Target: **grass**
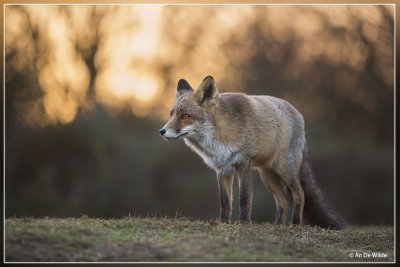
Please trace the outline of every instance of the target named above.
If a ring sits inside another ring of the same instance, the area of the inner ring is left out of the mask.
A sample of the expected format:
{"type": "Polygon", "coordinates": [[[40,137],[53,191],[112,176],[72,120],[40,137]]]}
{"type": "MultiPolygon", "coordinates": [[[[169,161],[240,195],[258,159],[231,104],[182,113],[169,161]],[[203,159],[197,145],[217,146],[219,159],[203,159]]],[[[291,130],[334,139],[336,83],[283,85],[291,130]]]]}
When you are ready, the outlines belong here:
{"type": "Polygon", "coordinates": [[[237,224],[220,224],[215,221],[204,221],[181,217],[176,218],[160,217],[130,217],[118,219],[107,219],[89,218],[85,216],[80,218],[8,218],[5,222],[5,262],[81,262],[91,261],[114,262],[166,262],[170,261],[181,262],[326,262],[394,262],[394,234],[393,227],[381,226],[349,226],[346,230],[338,231],[306,226],[286,226],[267,223],[237,224]],[[385,253],[387,257],[375,257],[373,253],[385,253]],[[368,258],[365,253],[372,255],[368,258]],[[353,257],[348,256],[352,253],[353,257]]]}

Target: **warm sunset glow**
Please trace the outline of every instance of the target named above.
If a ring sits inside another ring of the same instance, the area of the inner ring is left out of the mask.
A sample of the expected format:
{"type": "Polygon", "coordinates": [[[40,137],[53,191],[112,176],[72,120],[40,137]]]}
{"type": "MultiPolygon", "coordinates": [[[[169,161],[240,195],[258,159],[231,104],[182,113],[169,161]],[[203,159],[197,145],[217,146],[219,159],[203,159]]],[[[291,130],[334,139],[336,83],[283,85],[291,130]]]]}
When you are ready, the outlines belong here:
{"type": "Polygon", "coordinates": [[[135,82],[134,96],[138,101],[142,102],[147,103],[152,100],[152,99],[155,95],[157,91],[157,85],[154,80],[148,77],[147,77],[141,76],[143,77],[137,77],[136,81],[135,82]]]}
{"type": "MultiPolygon", "coordinates": [[[[232,90],[243,90],[243,73],[241,69],[260,51],[271,63],[280,64],[286,59],[284,47],[296,39],[285,72],[288,79],[299,79],[311,63],[322,58],[334,64],[341,64],[360,72],[365,68],[366,60],[371,52],[364,43],[361,35],[376,46],[380,56],[376,58],[376,72],[388,86],[393,86],[393,64],[388,64],[393,58],[393,51],[379,45],[380,38],[386,38],[381,31],[383,20],[382,13],[387,12],[393,17],[393,7],[387,5],[384,12],[376,6],[254,6],[248,5],[220,6],[184,6],[140,5],[90,6],[27,5],[25,6],[5,6],[5,31],[6,56],[16,51],[15,59],[11,65],[15,70],[21,71],[28,66],[37,69],[39,85],[44,94],[40,101],[30,106],[37,111],[31,114],[40,114],[38,106],[43,105],[44,116],[27,116],[28,123],[70,123],[82,107],[88,105],[86,96],[89,91],[95,92],[96,101],[112,108],[130,107],[137,116],[155,115],[164,118],[170,104],[175,96],[174,88],[178,79],[185,78],[197,85],[205,75],[211,74],[232,90]],[[327,23],[345,32],[343,39],[324,30],[327,23]],[[261,39],[268,41],[262,48],[255,41],[261,39]],[[249,31],[255,24],[258,31],[249,31]]],[[[369,99],[368,95],[361,92],[361,99],[369,99]]],[[[373,101],[366,100],[367,105],[372,106],[373,101]]],[[[355,82],[347,81],[350,86],[355,82]]]]}
{"type": "Polygon", "coordinates": [[[151,56],[152,53],[155,53],[156,48],[159,34],[159,25],[163,6],[146,6],[140,5],[136,7],[135,11],[138,15],[138,19],[140,20],[140,24],[139,29],[135,32],[130,44],[129,45],[130,50],[135,54],[139,56],[151,56]]]}
{"type": "Polygon", "coordinates": [[[122,97],[132,96],[134,92],[132,91],[133,87],[135,84],[135,76],[130,72],[124,71],[126,72],[115,72],[111,74],[109,74],[106,80],[107,80],[109,88],[118,96],[124,98],[122,97]]]}
{"type": "Polygon", "coordinates": [[[98,78],[105,82],[102,82],[97,85],[98,90],[106,90],[106,95],[108,94],[122,101],[126,100],[128,98],[133,98],[140,102],[149,102],[152,98],[156,94],[157,90],[156,82],[150,77],[140,76],[131,71],[121,70],[122,71],[108,72],[103,74],[103,77],[98,78]]]}

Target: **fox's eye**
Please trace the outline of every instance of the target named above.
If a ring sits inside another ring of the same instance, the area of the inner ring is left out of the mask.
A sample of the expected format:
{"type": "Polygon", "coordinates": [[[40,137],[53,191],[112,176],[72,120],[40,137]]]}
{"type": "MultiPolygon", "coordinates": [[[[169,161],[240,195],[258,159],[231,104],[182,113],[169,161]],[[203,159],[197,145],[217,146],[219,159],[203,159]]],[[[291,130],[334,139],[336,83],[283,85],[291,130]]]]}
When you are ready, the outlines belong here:
{"type": "Polygon", "coordinates": [[[181,117],[182,119],[186,119],[190,117],[189,116],[188,114],[182,114],[181,117]]]}

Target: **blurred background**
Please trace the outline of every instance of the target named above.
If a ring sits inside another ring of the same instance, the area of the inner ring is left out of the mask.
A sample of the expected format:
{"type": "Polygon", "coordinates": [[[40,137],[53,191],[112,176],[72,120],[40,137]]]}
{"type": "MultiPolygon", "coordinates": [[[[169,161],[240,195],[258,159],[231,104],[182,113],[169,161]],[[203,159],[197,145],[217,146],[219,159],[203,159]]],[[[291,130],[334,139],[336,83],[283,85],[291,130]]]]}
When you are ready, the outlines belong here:
{"type": "MultiPolygon", "coordinates": [[[[218,184],[214,174],[181,140],[167,142],[160,137],[158,131],[168,119],[169,109],[174,101],[177,80],[184,77],[195,89],[206,75],[213,75],[220,92],[242,92],[250,94],[267,94],[288,100],[304,115],[313,168],[319,183],[332,205],[340,212],[349,224],[393,224],[394,172],[394,7],[389,5],[256,6],[238,5],[211,6],[159,5],[6,5],[5,10],[5,198],[6,216],[81,216],[114,217],[155,214],[174,216],[178,214],[203,219],[217,218],[219,214],[218,184]]],[[[272,196],[254,172],[253,221],[274,221],[275,205],[272,196]]],[[[238,187],[235,179],[233,220],[238,216],[238,187]]]]}

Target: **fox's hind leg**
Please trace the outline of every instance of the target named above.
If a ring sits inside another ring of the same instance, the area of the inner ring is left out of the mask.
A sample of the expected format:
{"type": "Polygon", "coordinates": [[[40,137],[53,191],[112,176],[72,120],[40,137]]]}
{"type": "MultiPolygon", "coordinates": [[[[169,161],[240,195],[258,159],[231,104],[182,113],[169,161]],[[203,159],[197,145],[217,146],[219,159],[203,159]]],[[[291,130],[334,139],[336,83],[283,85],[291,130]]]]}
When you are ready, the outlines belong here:
{"type": "Polygon", "coordinates": [[[224,175],[220,173],[217,173],[218,182],[219,186],[220,205],[220,218],[221,222],[228,223],[229,223],[231,215],[232,209],[232,193],[233,175],[224,175]]]}
{"type": "Polygon", "coordinates": [[[296,166],[293,161],[289,160],[282,160],[273,167],[275,171],[282,179],[285,183],[289,189],[292,197],[293,210],[292,215],[292,224],[302,224],[303,220],[303,213],[305,201],[304,200],[304,192],[301,186],[299,175],[299,166],[296,166]]]}
{"type": "Polygon", "coordinates": [[[302,224],[303,222],[303,213],[305,201],[304,200],[304,192],[301,187],[300,183],[295,183],[290,186],[289,187],[292,193],[293,205],[292,224],[302,224]]]}
{"type": "Polygon", "coordinates": [[[282,187],[280,177],[275,173],[267,168],[259,168],[260,177],[263,182],[270,190],[273,194],[276,204],[276,217],[275,224],[284,224],[286,221],[288,210],[288,200],[286,195],[282,187]]]}

